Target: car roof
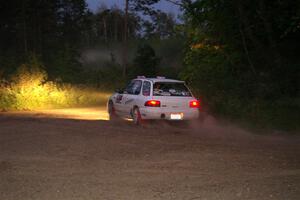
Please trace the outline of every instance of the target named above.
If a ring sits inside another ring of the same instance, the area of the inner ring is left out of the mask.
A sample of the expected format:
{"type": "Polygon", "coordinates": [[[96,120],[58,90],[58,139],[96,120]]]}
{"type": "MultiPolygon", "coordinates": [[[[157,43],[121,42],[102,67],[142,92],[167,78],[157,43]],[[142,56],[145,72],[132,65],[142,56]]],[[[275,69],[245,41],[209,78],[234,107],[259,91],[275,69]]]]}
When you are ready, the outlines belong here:
{"type": "Polygon", "coordinates": [[[148,78],[144,77],[138,77],[134,80],[147,80],[153,82],[151,83],[160,82],[171,82],[180,83],[184,83],[184,81],[177,80],[173,79],[169,79],[164,77],[148,78]]]}

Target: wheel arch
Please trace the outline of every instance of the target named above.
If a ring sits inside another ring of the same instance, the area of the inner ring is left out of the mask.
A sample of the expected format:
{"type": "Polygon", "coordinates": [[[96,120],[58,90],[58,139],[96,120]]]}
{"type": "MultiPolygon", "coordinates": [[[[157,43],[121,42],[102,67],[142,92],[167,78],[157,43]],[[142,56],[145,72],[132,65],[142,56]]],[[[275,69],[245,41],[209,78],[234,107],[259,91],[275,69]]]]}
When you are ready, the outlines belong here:
{"type": "Polygon", "coordinates": [[[138,108],[139,110],[139,106],[137,105],[133,105],[133,106],[130,111],[131,116],[133,117],[133,113],[134,109],[138,108]]]}

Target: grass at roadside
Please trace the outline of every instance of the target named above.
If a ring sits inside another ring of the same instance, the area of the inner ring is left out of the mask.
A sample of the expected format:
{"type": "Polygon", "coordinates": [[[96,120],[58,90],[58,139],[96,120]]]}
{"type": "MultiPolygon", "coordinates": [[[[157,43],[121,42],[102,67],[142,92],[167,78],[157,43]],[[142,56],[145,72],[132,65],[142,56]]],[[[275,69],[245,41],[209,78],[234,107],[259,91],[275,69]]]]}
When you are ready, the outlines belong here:
{"type": "Polygon", "coordinates": [[[86,106],[105,105],[106,102],[110,93],[108,92],[101,92],[96,89],[89,88],[85,87],[74,86],[63,84],[59,85],[52,83],[46,83],[37,87],[29,87],[21,89],[17,89],[10,86],[0,87],[0,110],[29,110],[51,108],[64,108],[71,107],[86,106]]]}
{"type": "Polygon", "coordinates": [[[0,83],[0,110],[29,110],[51,108],[60,108],[84,106],[104,105],[105,104],[110,93],[108,92],[102,92],[94,88],[83,86],[52,82],[54,81],[48,81],[46,72],[40,68],[22,65],[9,81],[2,80],[0,83]]]}

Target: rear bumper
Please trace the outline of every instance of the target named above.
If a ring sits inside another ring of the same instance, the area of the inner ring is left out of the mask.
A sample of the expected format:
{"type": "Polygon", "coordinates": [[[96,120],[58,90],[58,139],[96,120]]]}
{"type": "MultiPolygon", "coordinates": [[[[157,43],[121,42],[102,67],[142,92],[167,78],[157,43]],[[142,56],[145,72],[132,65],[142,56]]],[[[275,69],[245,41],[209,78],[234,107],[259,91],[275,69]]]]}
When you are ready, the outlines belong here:
{"type": "Polygon", "coordinates": [[[140,108],[142,119],[157,119],[174,120],[172,119],[171,118],[171,114],[180,114],[182,115],[182,119],[180,120],[191,120],[199,118],[199,109],[193,108],[191,108],[183,110],[175,110],[169,111],[171,110],[166,110],[159,108],[140,108]]]}

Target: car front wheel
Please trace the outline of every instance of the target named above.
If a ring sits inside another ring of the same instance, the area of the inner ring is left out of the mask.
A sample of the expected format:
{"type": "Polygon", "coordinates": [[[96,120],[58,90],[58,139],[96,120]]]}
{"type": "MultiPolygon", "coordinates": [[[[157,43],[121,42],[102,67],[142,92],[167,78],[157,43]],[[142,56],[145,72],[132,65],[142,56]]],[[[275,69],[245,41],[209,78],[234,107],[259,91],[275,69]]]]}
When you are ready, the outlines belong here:
{"type": "Polygon", "coordinates": [[[133,110],[133,115],[132,113],[134,124],[139,125],[142,123],[142,120],[140,112],[138,107],[135,107],[133,110]]]}
{"type": "Polygon", "coordinates": [[[114,106],[112,101],[111,100],[108,104],[108,108],[109,120],[111,120],[112,121],[117,119],[117,115],[116,115],[114,106]]]}

